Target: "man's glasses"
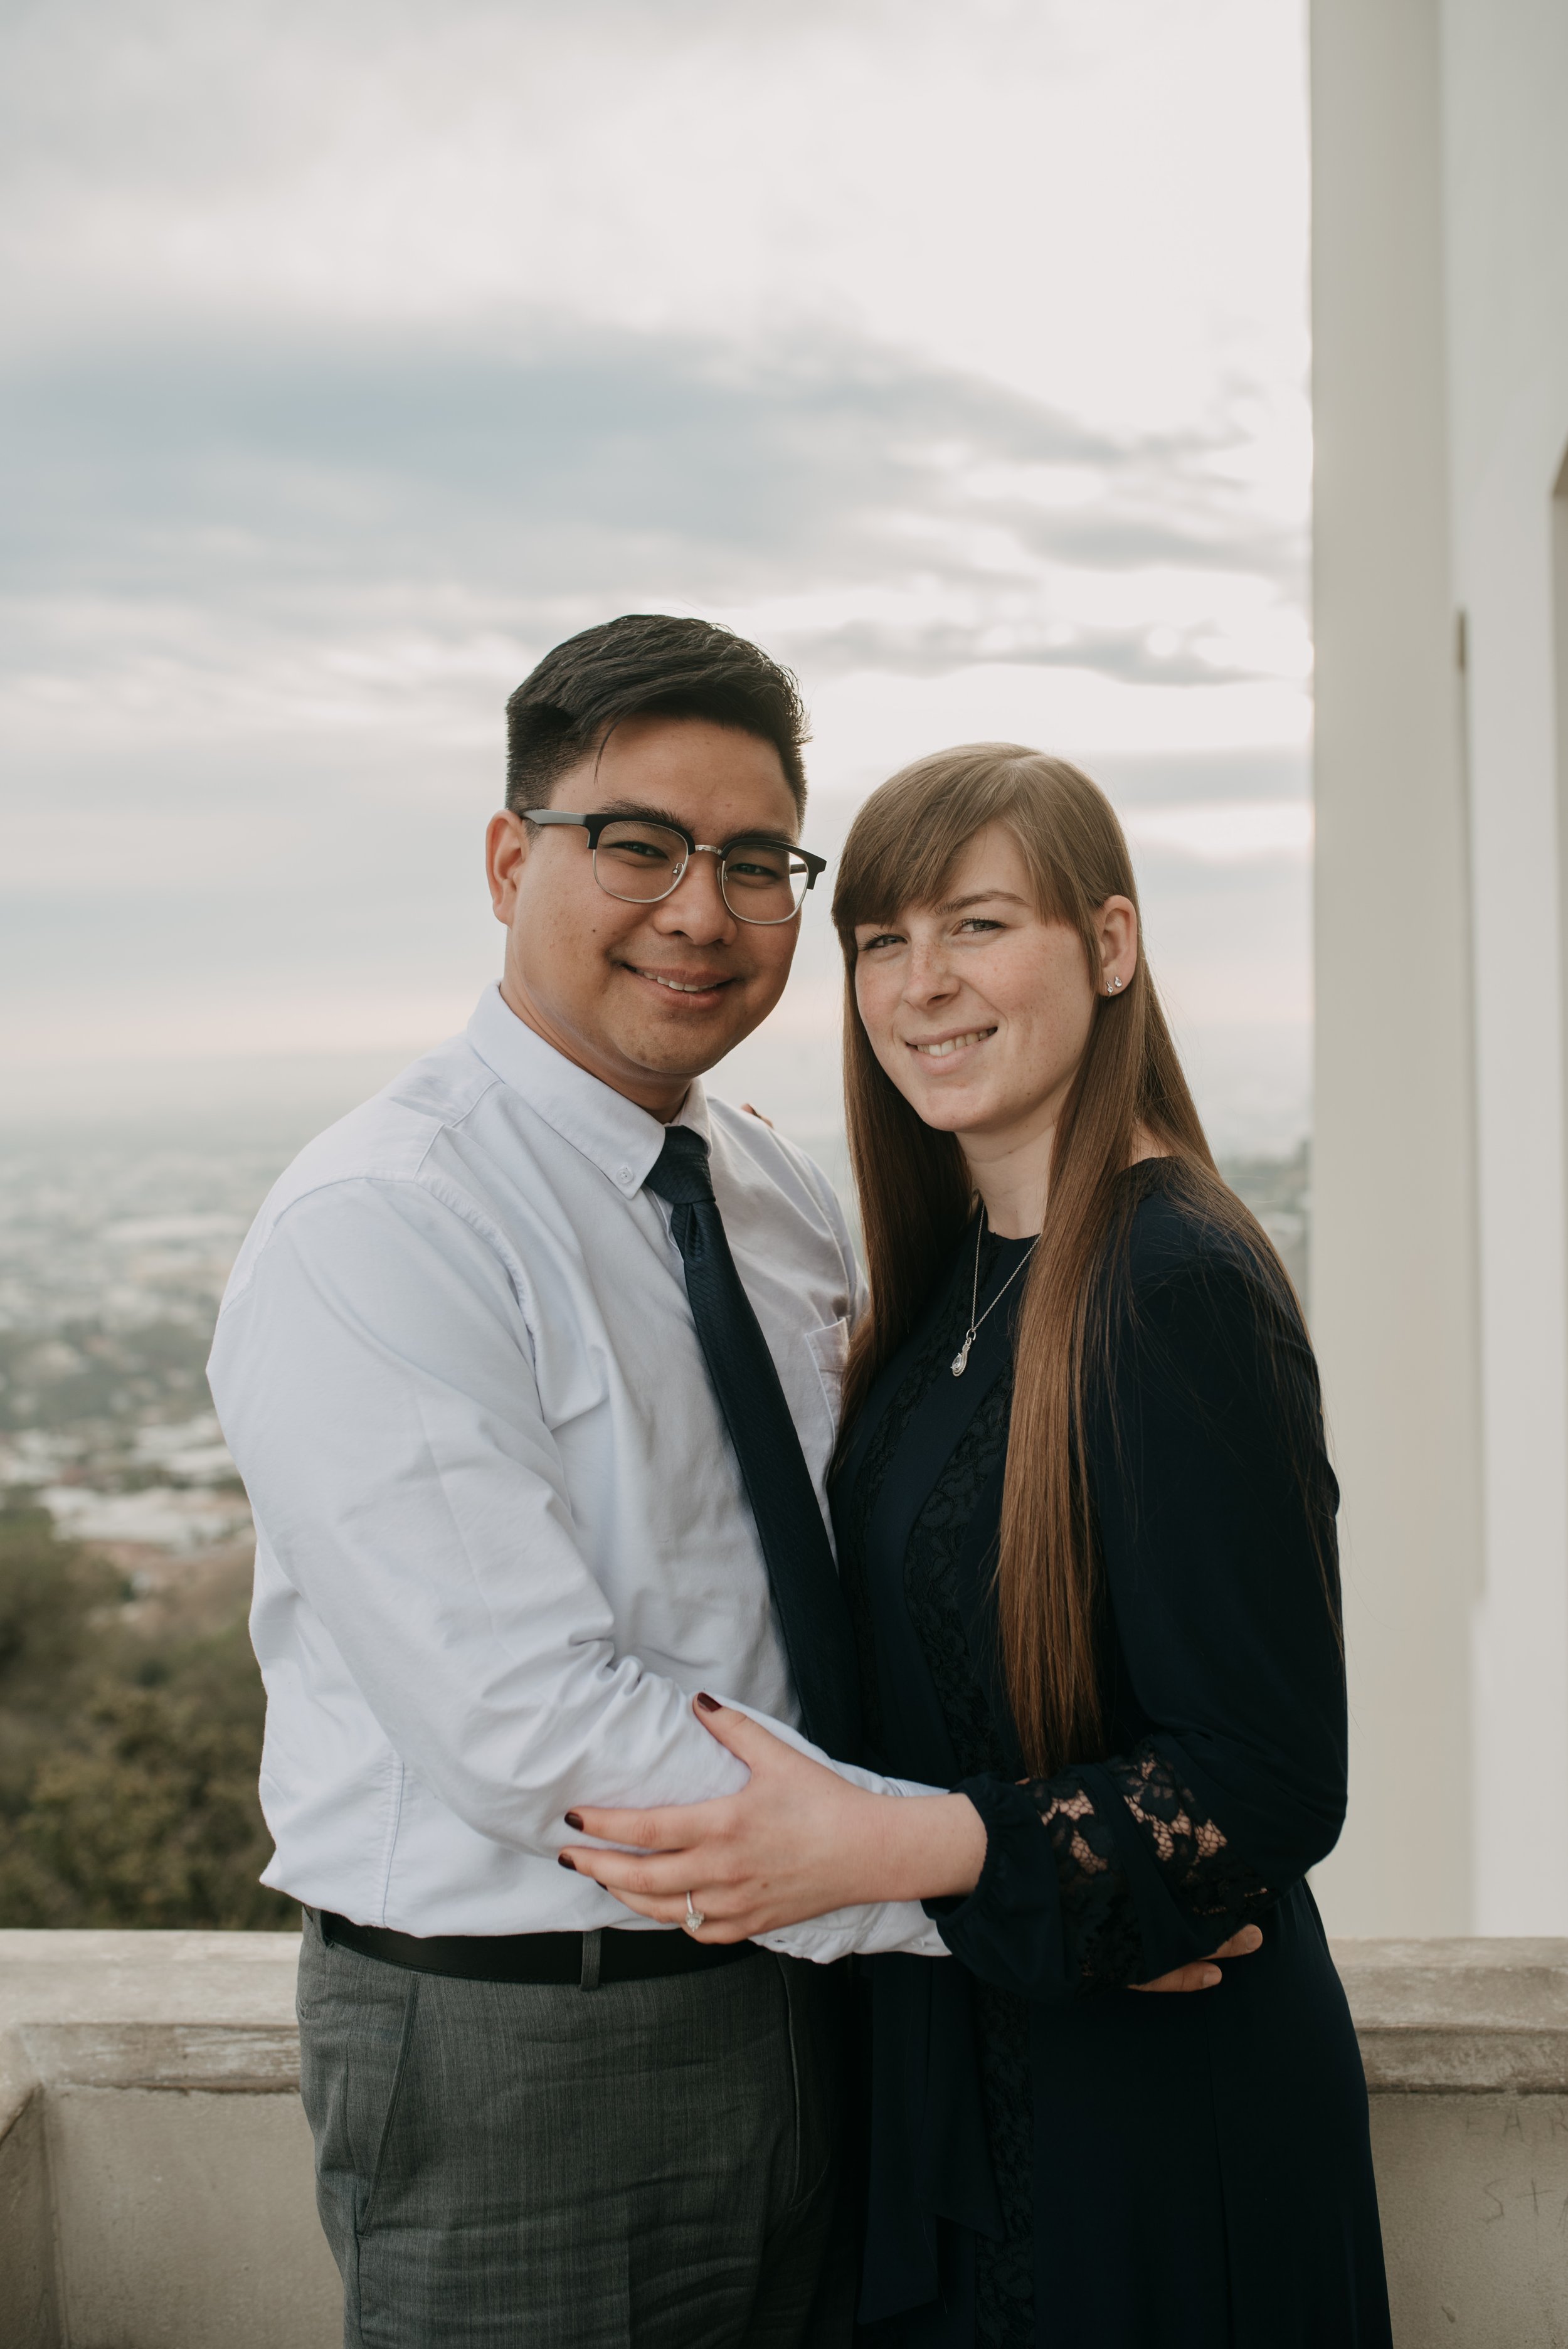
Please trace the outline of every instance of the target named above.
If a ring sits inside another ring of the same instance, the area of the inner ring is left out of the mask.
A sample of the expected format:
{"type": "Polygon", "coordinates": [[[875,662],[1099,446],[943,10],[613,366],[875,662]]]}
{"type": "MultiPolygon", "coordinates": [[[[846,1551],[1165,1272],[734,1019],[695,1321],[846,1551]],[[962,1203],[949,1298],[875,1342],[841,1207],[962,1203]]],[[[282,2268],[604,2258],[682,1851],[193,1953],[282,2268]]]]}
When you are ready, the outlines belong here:
{"type": "Polygon", "coordinates": [[[698,843],[685,828],[634,818],[547,808],[522,811],[525,823],[537,827],[569,826],[586,830],[597,885],[613,897],[631,903],[657,903],[677,888],[692,855],[702,852],[716,855],[720,893],[728,910],[738,920],[767,926],[792,920],[828,861],[788,843],[762,835],[739,838],[722,846],[698,843]]]}

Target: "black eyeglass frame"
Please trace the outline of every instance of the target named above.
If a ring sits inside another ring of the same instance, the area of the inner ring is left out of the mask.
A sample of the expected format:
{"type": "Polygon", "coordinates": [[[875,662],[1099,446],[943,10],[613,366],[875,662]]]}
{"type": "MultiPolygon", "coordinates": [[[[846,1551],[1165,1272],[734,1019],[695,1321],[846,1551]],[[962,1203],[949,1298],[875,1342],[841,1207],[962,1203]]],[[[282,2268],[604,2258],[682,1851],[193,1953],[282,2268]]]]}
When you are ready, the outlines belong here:
{"type": "Polygon", "coordinates": [[[519,810],[523,821],[533,826],[576,827],[586,831],[597,884],[620,903],[657,904],[677,889],[694,854],[706,852],[717,857],[721,896],[733,917],[757,926],[778,926],[799,916],[818,877],[828,869],[828,860],[800,847],[797,843],[761,833],[744,833],[723,844],[699,843],[686,827],[664,816],[643,816],[618,810],[586,812],[551,808],[519,810]],[[686,854],[668,887],[651,898],[627,898],[606,887],[598,874],[596,857],[603,831],[614,823],[640,823],[673,833],[686,843],[686,854]],[[725,891],[725,862],[731,854],[748,846],[780,849],[805,864],[807,876],[800,901],[789,916],[761,918],[737,911],[725,891]]]}

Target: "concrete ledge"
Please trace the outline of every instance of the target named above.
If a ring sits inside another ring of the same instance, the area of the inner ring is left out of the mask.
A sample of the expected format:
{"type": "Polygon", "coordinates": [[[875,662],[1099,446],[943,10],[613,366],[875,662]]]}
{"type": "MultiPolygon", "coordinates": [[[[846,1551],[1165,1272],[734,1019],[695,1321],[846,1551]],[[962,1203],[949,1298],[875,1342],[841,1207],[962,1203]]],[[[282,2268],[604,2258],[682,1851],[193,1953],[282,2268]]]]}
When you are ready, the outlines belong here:
{"type": "MultiPolygon", "coordinates": [[[[312,2147],[297,2097],[298,2046],[293,2010],[298,1938],[288,1935],[0,1931],[0,2337],[7,2349],[337,2349],[342,2293],[315,2213],[312,2147]]],[[[1522,1940],[1341,1941],[1335,1948],[1366,2059],[1398,2349],[1562,2349],[1568,2327],[1568,1941],[1522,1940]]]]}
{"type": "Polygon", "coordinates": [[[1475,2095],[1508,2091],[1534,2095],[1568,2095],[1568,1941],[1499,1938],[1437,1940],[1346,1940],[1332,1944],[1357,2031],[1369,2088],[1374,2093],[1475,2095]]]}
{"type": "Polygon", "coordinates": [[[311,2141],[298,2101],[298,2040],[293,2006],[299,1943],[297,1935],[0,1931],[0,2297],[6,2349],[335,2349],[343,2324],[340,2284],[315,2217],[311,2141]]]}
{"type": "Polygon", "coordinates": [[[30,2059],[36,2076],[52,2090],[68,2084],[117,2088],[203,2089],[209,2093],[254,2095],[295,2094],[300,2078],[297,2027],[245,2030],[229,2026],[99,2022],[94,2023],[25,2025],[17,2035],[30,2059]]]}
{"type": "Polygon", "coordinates": [[[292,2028],[300,1940],[296,1934],[111,1930],[26,1930],[0,1929],[0,2031],[26,2023],[144,2022],[292,2028]]]}

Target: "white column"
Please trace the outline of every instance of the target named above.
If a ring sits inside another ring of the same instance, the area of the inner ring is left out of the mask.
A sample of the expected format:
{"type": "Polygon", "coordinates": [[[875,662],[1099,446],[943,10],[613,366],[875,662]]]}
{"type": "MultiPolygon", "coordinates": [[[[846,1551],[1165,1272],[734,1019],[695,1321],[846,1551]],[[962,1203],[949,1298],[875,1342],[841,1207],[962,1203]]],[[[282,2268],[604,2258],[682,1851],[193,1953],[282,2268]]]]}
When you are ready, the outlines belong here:
{"type": "Polygon", "coordinates": [[[1564,1457],[1563,1201],[1561,978],[1550,605],[1550,472],[1516,461],[1500,466],[1484,499],[1460,506],[1457,533],[1469,611],[1474,833],[1486,1574],[1475,1651],[1476,1801],[1487,1831],[1478,1840],[1478,1930],[1502,1934],[1562,1934],[1568,1930],[1568,1471],[1564,1457]]]}
{"type": "Polygon", "coordinates": [[[1448,333],[1454,592],[1468,616],[1485,1514],[1485,1587],[1476,1625],[1474,1699],[1477,1927],[1487,1933],[1545,1935],[1568,1932],[1568,1343],[1564,1286],[1563,988],[1553,498],[1568,435],[1568,22],[1559,0],[1444,0],[1448,333]]]}
{"type": "Polygon", "coordinates": [[[1312,28],[1315,200],[1315,614],[1317,649],[1315,1153],[1312,1314],[1339,1473],[1352,1712],[1351,1818],[1340,1849],[1319,1873],[1318,1892],[1332,1929],[1350,1934],[1445,1935],[1472,1929],[1470,1619],[1480,1580],[1480,1475],[1467,826],[1449,569],[1438,0],[1315,0],[1312,28]]]}

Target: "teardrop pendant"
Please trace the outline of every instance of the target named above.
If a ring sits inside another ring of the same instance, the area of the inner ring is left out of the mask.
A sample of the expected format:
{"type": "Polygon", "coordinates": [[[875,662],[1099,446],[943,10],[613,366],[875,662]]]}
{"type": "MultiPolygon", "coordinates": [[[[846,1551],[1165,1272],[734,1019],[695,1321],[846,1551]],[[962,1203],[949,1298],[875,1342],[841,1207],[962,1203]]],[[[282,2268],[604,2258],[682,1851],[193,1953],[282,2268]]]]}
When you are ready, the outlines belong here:
{"type": "Polygon", "coordinates": [[[952,1375],[955,1378],[962,1376],[966,1369],[975,1333],[971,1331],[965,1338],[958,1352],[954,1358],[950,1366],[952,1375]]]}

